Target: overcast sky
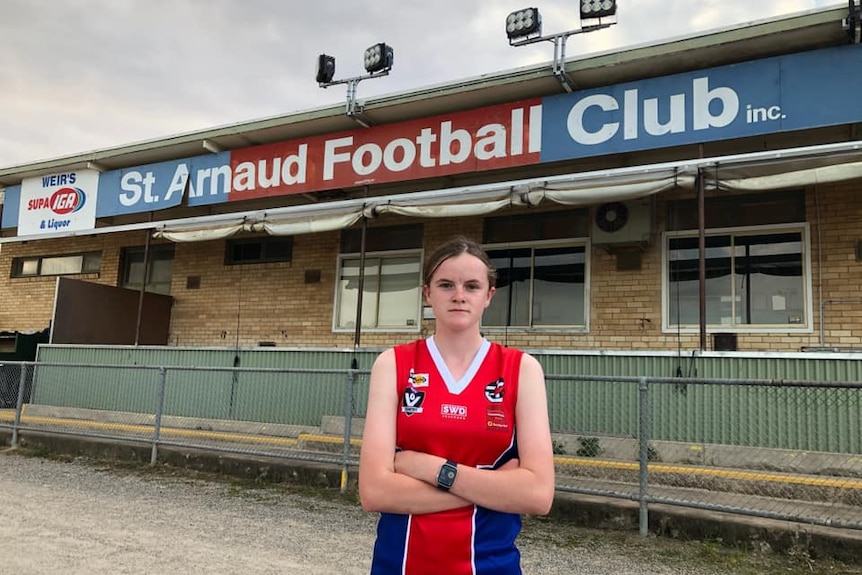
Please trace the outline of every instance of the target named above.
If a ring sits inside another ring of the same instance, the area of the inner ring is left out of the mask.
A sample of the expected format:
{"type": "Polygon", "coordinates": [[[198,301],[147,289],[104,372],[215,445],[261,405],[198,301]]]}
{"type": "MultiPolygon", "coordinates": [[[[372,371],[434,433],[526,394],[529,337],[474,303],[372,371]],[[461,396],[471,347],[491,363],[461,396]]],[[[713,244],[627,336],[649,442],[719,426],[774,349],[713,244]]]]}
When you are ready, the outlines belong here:
{"type": "MultiPolygon", "coordinates": [[[[541,10],[546,35],[579,27],[578,2],[571,0],[538,0],[530,5],[516,0],[0,0],[0,168],[346,102],[345,85],[321,89],[314,81],[316,55],[324,52],[337,57],[336,79],[362,74],[362,55],[366,47],[383,40],[395,48],[395,63],[391,76],[361,82],[357,89],[360,100],[552,60],[554,47],[547,42],[516,48],[508,46],[504,29],[506,14],[533,4],[541,10]]],[[[567,56],[621,48],[826,6],[848,6],[842,0],[619,0],[618,26],[568,39],[567,56]]]]}

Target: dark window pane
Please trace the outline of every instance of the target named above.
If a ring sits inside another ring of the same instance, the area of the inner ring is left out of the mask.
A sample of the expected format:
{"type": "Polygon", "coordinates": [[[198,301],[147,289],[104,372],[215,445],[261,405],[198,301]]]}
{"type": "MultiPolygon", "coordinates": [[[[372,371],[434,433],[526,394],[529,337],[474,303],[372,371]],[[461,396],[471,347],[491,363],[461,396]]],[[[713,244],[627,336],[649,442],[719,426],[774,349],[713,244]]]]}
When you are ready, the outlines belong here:
{"type": "MultiPolygon", "coordinates": [[[[805,197],[803,191],[783,191],[749,195],[736,195],[714,198],[706,198],[705,203],[705,228],[708,229],[805,222],[805,197]]],[[[671,231],[676,230],[689,230],[698,228],[698,204],[696,199],[687,199],[667,203],[667,229],[671,231]]]]}
{"type": "MultiPolygon", "coordinates": [[[[366,227],[365,252],[373,252],[389,250],[412,249],[421,249],[425,230],[421,224],[411,225],[380,227],[366,227]]],[[[354,227],[342,231],[341,238],[340,253],[360,253],[362,245],[362,227],[354,227]]]]}
{"type": "Polygon", "coordinates": [[[537,241],[551,239],[561,239],[585,237],[589,235],[589,221],[587,209],[540,213],[536,214],[524,214],[485,218],[483,222],[483,243],[488,244],[528,241],[537,241]]]}

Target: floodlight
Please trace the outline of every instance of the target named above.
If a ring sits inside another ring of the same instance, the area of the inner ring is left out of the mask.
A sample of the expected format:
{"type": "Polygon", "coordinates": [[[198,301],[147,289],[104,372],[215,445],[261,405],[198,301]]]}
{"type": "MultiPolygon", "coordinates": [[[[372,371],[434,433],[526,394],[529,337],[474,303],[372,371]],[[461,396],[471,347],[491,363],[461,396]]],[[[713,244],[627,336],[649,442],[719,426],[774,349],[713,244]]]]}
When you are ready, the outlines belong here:
{"type": "Polygon", "coordinates": [[[377,43],[366,50],[364,56],[364,65],[367,72],[372,73],[387,71],[392,68],[394,60],[394,51],[391,47],[384,43],[377,43]]]}
{"type": "Polygon", "coordinates": [[[324,54],[319,54],[318,59],[316,77],[316,81],[320,84],[327,84],[333,81],[335,71],[335,57],[324,54]]]}
{"type": "Polygon", "coordinates": [[[580,16],[582,20],[587,19],[595,19],[615,15],[617,10],[616,0],[581,0],[580,5],[580,16]]]}
{"type": "Polygon", "coordinates": [[[519,39],[541,34],[541,18],[537,8],[532,7],[520,10],[511,13],[507,16],[506,23],[506,32],[510,42],[519,39]]]}

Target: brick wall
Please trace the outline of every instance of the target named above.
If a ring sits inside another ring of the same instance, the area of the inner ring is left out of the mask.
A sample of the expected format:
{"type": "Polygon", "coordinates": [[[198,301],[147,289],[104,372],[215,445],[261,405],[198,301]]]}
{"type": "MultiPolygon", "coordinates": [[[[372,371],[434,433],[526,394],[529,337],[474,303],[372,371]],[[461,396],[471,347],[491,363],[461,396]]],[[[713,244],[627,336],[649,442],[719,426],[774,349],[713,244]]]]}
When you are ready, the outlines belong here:
{"type": "MultiPolygon", "coordinates": [[[[265,341],[280,346],[353,347],[354,333],[332,333],[332,313],[337,277],[338,231],[295,237],[292,263],[224,266],[224,241],[176,244],[172,289],[174,301],[170,339],[171,346],[256,346],[265,341]],[[319,281],[306,283],[306,271],[319,271],[319,281]],[[189,277],[200,278],[197,289],[187,287],[189,277]]],[[[862,263],[855,259],[855,242],[862,237],[862,207],[855,185],[827,186],[807,192],[807,212],[811,230],[812,294],[815,321],[812,333],[739,333],[737,349],[751,351],[794,351],[806,346],[862,347],[862,263]],[[822,343],[819,319],[821,289],[823,294],[824,329],[822,343]]],[[[640,254],[641,270],[618,271],[616,255],[596,246],[591,251],[590,328],[588,333],[527,332],[516,330],[488,331],[489,339],[524,348],[651,350],[693,350],[699,346],[699,334],[661,333],[661,242],[657,240],[640,254]]],[[[117,286],[120,251],[123,246],[143,246],[143,231],[3,245],[0,255],[0,330],[42,329],[48,325],[52,312],[55,278],[9,278],[13,256],[46,255],[102,250],[102,272],[75,278],[117,286]]],[[[457,233],[481,239],[482,218],[424,221],[424,241],[427,252],[457,233]]],[[[361,333],[361,347],[383,347],[433,333],[433,321],[424,321],[418,333],[361,333]]],[[[417,221],[389,217],[382,223],[392,224],[417,221]]],[[[660,230],[663,207],[659,204],[655,212],[660,230]]]]}

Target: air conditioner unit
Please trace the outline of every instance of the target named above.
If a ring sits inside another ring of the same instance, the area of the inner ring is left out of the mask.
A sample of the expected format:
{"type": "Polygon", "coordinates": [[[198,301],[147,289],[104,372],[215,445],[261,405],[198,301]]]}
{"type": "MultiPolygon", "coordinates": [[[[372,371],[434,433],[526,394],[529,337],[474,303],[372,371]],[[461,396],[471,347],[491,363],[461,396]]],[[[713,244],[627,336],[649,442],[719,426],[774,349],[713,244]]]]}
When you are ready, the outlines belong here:
{"type": "Polygon", "coordinates": [[[591,236],[594,245],[620,245],[624,244],[637,245],[645,245],[650,243],[652,234],[652,203],[650,199],[618,202],[611,202],[599,205],[594,209],[591,236]]]}

